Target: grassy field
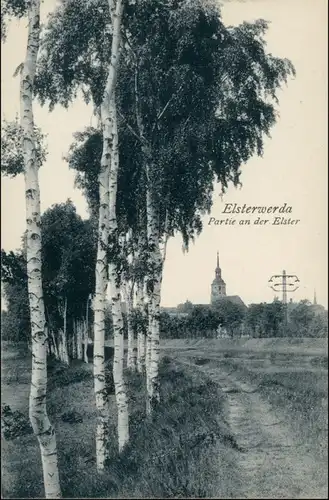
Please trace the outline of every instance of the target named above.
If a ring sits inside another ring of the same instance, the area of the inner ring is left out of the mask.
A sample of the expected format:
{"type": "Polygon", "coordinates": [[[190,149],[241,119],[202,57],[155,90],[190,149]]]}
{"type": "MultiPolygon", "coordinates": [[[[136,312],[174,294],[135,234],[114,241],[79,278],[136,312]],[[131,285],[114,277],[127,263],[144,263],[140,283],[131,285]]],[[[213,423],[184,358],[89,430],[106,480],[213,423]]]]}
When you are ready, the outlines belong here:
{"type": "MultiPolygon", "coordinates": [[[[69,498],[173,498],[209,497],[222,498],[256,498],[246,494],[246,484],[237,465],[241,454],[230,426],[227,394],[222,393],[221,383],[215,383],[197,368],[202,367],[216,374],[232,374],[235,380],[252,384],[261,398],[275,408],[284,423],[304,446],[325,470],[327,459],[327,429],[328,425],[327,344],[325,339],[241,339],[197,340],[188,342],[179,340],[162,341],[161,386],[161,405],[151,421],[145,417],[145,385],[141,377],[127,373],[131,419],[130,424],[131,442],[121,457],[117,454],[116,411],[113,390],[113,383],[109,383],[110,460],[105,474],[100,476],[96,473],[94,447],[95,419],[92,366],[76,361],[69,368],[53,360],[49,364],[49,388],[48,411],[56,430],[58,446],[61,483],[64,497],[69,498]]],[[[2,439],[2,494],[4,498],[43,497],[41,466],[38,445],[35,438],[27,429],[25,434],[12,439],[2,439]]],[[[21,414],[20,420],[28,423],[28,403],[30,376],[30,353],[22,346],[2,344],[2,404],[21,414]]],[[[108,378],[110,382],[112,349],[109,345],[106,350],[108,378]]],[[[320,470],[320,481],[325,480],[320,470]]],[[[93,351],[89,345],[89,356],[93,351]]]]}
{"type": "Polygon", "coordinates": [[[161,339],[161,348],[166,349],[182,349],[201,350],[205,349],[214,353],[223,351],[264,352],[275,352],[312,355],[320,355],[327,356],[328,350],[328,338],[250,338],[246,338],[198,339],[161,339]]]}
{"type": "Polygon", "coordinates": [[[184,343],[181,339],[165,342],[165,351],[169,354],[174,354],[179,359],[191,359],[195,364],[206,365],[210,369],[232,373],[241,381],[249,382],[255,386],[262,397],[270,402],[272,406],[279,409],[301,440],[308,443],[310,447],[316,448],[319,455],[327,462],[328,420],[328,368],[327,339],[220,339],[208,342],[204,340],[184,343]]]}
{"type": "MultiPolygon", "coordinates": [[[[110,461],[105,474],[100,476],[96,473],[94,449],[95,415],[93,391],[92,366],[76,361],[69,369],[55,361],[49,364],[49,388],[48,411],[56,430],[62,491],[65,498],[82,498],[87,497],[110,498],[202,497],[235,498],[240,487],[238,474],[234,466],[234,443],[227,427],[225,399],[218,386],[193,370],[180,368],[174,361],[164,358],[161,365],[161,404],[153,419],[148,421],[144,416],[145,398],[145,389],[142,377],[128,375],[131,420],[130,424],[131,442],[121,457],[117,453],[115,401],[113,393],[109,396],[111,412],[109,417],[110,433],[110,461]]],[[[2,495],[6,498],[29,498],[43,497],[41,466],[38,446],[33,434],[27,434],[11,439],[2,439],[2,495]]],[[[23,348],[14,348],[3,344],[2,349],[2,405],[9,405],[12,410],[21,412],[23,418],[28,424],[28,404],[30,373],[30,354],[23,348]]]]}

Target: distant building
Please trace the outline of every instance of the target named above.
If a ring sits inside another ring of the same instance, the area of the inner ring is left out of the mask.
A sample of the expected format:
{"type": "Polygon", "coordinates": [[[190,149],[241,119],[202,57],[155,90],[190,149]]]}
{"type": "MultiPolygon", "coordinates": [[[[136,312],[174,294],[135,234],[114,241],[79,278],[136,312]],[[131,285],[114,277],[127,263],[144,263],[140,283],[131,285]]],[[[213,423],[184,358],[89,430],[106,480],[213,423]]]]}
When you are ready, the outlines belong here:
{"type": "Polygon", "coordinates": [[[226,284],[222,277],[221,270],[219,263],[219,252],[217,252],[217,264],[215,270],[215,277],[211,284],[211,291],[210,304],[193,304],[187,300],[184,304],[180,304],[176,307],[161,307],[161,312],[164,312],[168,314],[172,317],[186,317],[192,311],[194,307],[210,307],[210,305],[218,304],[222,300],[226,300],[235,304],[241,306],[246,310],[248,309],[246,305],[243,301],[239,295],[226,296],[226,284]]]}
{"type": "Polygon", "coordinates": [[[188,315],[188,313],[187,312],[183,312],[178,310],[177,307],[161,307],[161,312],[166,313],[171,317],[187,317],[188,315]]]}
{"type": "Polygon", "coordinates": [[[316,291],[314,289],[314,294],[313,303],[311,307],[312,311],[316,314],[323,314],[325,311],[325,307],[317,303],[316,291]]]}
{"type": "Polygon", "coordinates": [[[211,298],[210,302],[212,305],[216,302],[221,298],[226,296],[226,284],[223,279],[221,275],[221,269],[219,265],[219,254],[217,251],[217,265],[215,271],[215,277],[211,285],[211,298]]]}
{"type": "Polygon", "coordinates": [[[211,296],[210,301],[211,305],[217,304],[222,300],[227,300],[235,304],[240,305],[247,309],[247,307],[240,297],[238,295],[226,296],[226,284],[222,277],[222,273],[221,269],[219,265],[219,252],[217,252],[217,265],[215,269],[215,277],[211,285],[211,296]]]}

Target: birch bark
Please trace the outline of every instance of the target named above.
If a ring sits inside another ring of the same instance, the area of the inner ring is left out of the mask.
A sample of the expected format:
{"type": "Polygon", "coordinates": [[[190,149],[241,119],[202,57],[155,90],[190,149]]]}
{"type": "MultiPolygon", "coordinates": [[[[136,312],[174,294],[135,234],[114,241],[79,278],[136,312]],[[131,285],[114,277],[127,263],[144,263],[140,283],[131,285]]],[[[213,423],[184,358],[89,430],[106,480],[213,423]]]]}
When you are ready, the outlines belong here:
{"type": "Polygon", "coordinates": [[[124,300],[126,305],[127,325],[128,340],[127,357],[127,368],[134,370],[136,369],[136,365],[135,334],[133,326],[132,314],[133,312],[133,286],[131,280],[127,279],[122,285],[124,300]]]}
{"type": "Polygon", "coordinates": [[[88,296],[86,304],[86,315],[84,333],[84,350],[83,354],[84,362],[87,363],[89,362],[88,357],[87,350],[88,352],[88,347],[89,337],[88,333],[89,329],[89,304],[90,296],[88,296]]]}
{"type": "Polygon", "coordinates": [[[76,321],[77,320],[73,319],[72,326],[72,358],[75,359],[77,358],[77,332],[76,321]]]}
{"type": "Polygon", "coordinates": [[[46,407],[47,381],[47,359],[46,355],[47,337],[45,326],[45,314],[42,285],[41,264],[40,198],[40,193],[38,175],[38,166],[36,160],[33,109],[33,88],[39,44],[40,28],[40,0],[31,0],[28,9],[28,36],[26,54],[20,82],[20,112],[24,161],[26,208],[27,242],[27,262],[28,288],[31,322],[32,354],[32,366],[31,387],[29,401],[29,415],[32,427],[40,445],[45,493],[45,498],[61,498],[57,456],[57,449],[55,431],[49,420],[46,407]]]}
{"type": "Polygon", "coordinates": [[[59,359],[59,354],[57,345],[53,330],[50,330],[51,337],[53,345],[53,349],[54,353],[56,359],[59,359]]]}
{"type": "Polygon", "coordinates": [[[144,287],[143,282],[138,282],[136,292],[136,308],[138,313],[137,332],[137,371],[140,373],[145,373],[146,371],[145,359],[146,355],[146,343],[145,320],[145,315],[144,292],[144,287]]]}
{"type": "Polygon", "coordinates": [[[162,259],[160,249],[160,239],[158,215],[156,201],[154,196],[152,183],[150,180],[151,176],[149,164],[147,166],[147,174],[148,182],[146,206],[147,204],[147,231],[149,254],[148,253],[149,263],[148,270],[149,274],[148,279],[148,305],[149,325],[147,339],[147,361],[146,365],[147,373],[147,397],[146,410],[149,415],[160,401],[159,382],[159,353],[160,315],[160,307],[162,272],[162,259]]]}
{"type": "Polygon", "coordinates": [[[67,364],[69,364],[68,348],[67,333],[67,297],[65,297],[64,305],[63,322],[63,339],[62,337],[63,345],[62,344],[63,351],[63,361],[67,364]]]}
{"type": "Polygon", "coordinates": [[[79,318],[79,320],[77,320],[77,359],[82,360],[83,358],[83,350],[82,346],[83,338],[83,329],[82,322],[79,318]]]}
{"type": "MultiPolygon", "coordinates": [[[[113,198],[113,186],[109,187],[111,158],[113,141],[112,132],[113,117],[111,115],[111,108],[115,111],[114,100],[114,93],[117,76],[117,70],[119,59],[121,21],[123,5],[122,0],[116,0],[116,4],[109,0],[109,5],[112,21],[112,37],[111,58],[109,66],[107,80],[101,107],[101,123],[103,134],[103,148],[101,162],[101,170],[99,176],[100,205],[99,212],[99,234],[96,267],[96,281],[94,305],[94,384],[97,414],[96,441],[96,460],[98,472],[104,471],[106,456],[106,445],[108,438],[108,427],[107,423],[108,415],[107,399],[105,393],[105,361],[104,357],[105,323],[106,294],[107,284],[107,249],[111,217],[116,222],[115,212],[109,218],[109,189],[113,198]]],[[[112,202],[115,209],[115,198],[112,202]]]]}
{"type": "MultiPolygon", "coordinates": [[[[119,276],[116,263],[112,260],[109,264],[109,279],[111,295],[114,341],[114,352],[113,375],[118,415],[118,443],[120,453],[129,440],[129,419],[127,391],[123,373],[124,361],[124,333],[120,293],[119,276]]],[[[117,183],[119,163],[117,123],[115,103],[113,101],[113,138],[112,157],[110,173],[110,200],[109,219],[110,223],[109,238],[114,245],[118,242],[118,238],[116,212],[116,203],[117,183]]]]}

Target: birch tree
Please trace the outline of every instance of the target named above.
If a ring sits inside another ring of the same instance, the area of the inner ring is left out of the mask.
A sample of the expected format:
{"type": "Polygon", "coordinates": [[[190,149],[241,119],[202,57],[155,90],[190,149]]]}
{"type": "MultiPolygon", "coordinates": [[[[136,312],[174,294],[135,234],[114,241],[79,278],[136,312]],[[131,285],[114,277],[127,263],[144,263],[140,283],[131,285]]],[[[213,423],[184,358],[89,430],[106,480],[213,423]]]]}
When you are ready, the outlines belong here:
{"type": "MultiPolygon", "coordinates": [[[[188,248],[188,242],[202,231],[202,216],[211,209],[214,185],[219,182],[223,191],[231,183],[238,186],[242,165],[254,154],[262,155],[264,135],[268,135],[276,120],[277,90],[294,71],[290,62],[267,53],[264,37],[267,29],[266,21],[261,20],[232,27],[224,27],[217,6],[211,2],[179,0],[149,1],[127,4],[123,21],[123,48],[125,55],[121,62],[116,91],[120,136],[120,166],[117,210],[121,204],[131,214],[131,200],[147,209],[147,266],[144,274],[147,284],[147,304],[149,316],[149,349],[151,362],[148,377],[148,410],[152,411],[159,401],[158,356],[159,330],[159,308],[163,267],[162,243],[178,232],[182,234],[184,249],[188,248]],[[125,185],[120,190],[120,172],[124,174],[125,185]]],[[[76,88],[86,88],[96,105],[100,105],[99,82],[105,81],[108,57],[103,56],[108,42],[103,18],[97,12],[103,8],[103,2],[94,0],[93,33],[80,40],[79,30],[84,29],[83,16],[76,12],[79,22],[74,25],[66,18],[53,20],[51,32],[45,42],[48,52],[42,63],[43,69],[40,73],[40,99],[50,99],[50,105],[59,102],[66,105],[76,88]],[[76,38],[76,44],[61,41],[67,24],[72,27],[70,41],[76,38]],[[63,52],[68,67],[63,69],[63,52]]],[[[85,143],[97,149],[97,135],[88,131],[85,143]]],[[[88,177],[85,156],[84,188],[92,192],[92,176],[88,177]]],[[[136,219],[127,217],[129,227],[136,228],[136,219]]],[[[96,173],[99,167],[90,155],[96,173]]],[[[93,202],[97,204],[97,198],[93,195],[93,202]]]]}
{"type": "Polygon", "coordinates": [[[39,46],[40,28],[40,0],[32,0],[25,5],[28,17],[28,35],[25,59],[21,69],[20,94],[20,104],[21,150],[23,157],[23,168],[25,180],[26,218],[26,243],[28,288],[30,311],[32,347],[32,365],[31,386],[29,402],[29,416],[34,433],[38,440],[41,453],[45,494],[46,498],[61,498],[61,493],[59,477],[55,431],[49,420],[46,406],[47,384],[47,347],[48,343],[42,285],[41,262],[40,196],[38,172],[40,166],[36,152],[36,142],[33,109],[33,90],[39,46]]]}
{"type": "Polygon", "coordinates": [[[94,290],[96,253],[94,232],[90,223],[81,219],[71,201],[69,200],[65,203],[55,204],[44,212],[41,219],[42,225],[42,237],[43,285],[45,301],[47,308],[47,320],[49,325],[63,348],[62,357],[64,362],[68,363],[68,357],[82,359],[82,338],[82,327],[78,325],[84,321],[86,314],[86,302],[88,297],[94,290]]]}
{"type": "Polygon", "coordinates": [[[111,221],[109,239],[110,246],[109,271],[109,279],[111,298],[114,339],[114,352],[113,375],[118,412],[118,439],[119,451],[122,451],[124,447],[129,441],[129,419],[127,390],[124,378],[123,368],[124,366],[124,331],[121,305],[120,286],[120,274],[118,271],[117,258],[119,242],[117,226],[116,209],[117,187],[117,181],[119,165],[118,138],[117,125],[116,107],[114,104],[113,109],[113,132],[112,155],[112,161],[110,175],[110,207],[109,212],[111,221]]]}
{"type": "Polygon", "coordinates": [[[121,274],[121,283],[122,293],[126,307],[127,327],[128,344],[127,353],[127,368],[133,371],[136,367],[136,345],[135,330],[133,322],[134,285],[135,286],[133,273],[134,255],[134,247],[133,243],[132,230],[130,229],[126,234],[124,238],[121,238],[122,242],[122,250],[121,250],[124,262],[124,268],[121,274]]]}
{"type": "Polygon", "coordinates": [[[116,200],[118,165],[118,146],[116,114],[115,91],[120,53],[120,38],[123,1],[117,0],[115,3],[109,0],[109,6],[112,23],[112,37],[111,56],[103,99],[100,110],[103,135],[103,148],[99,181],[100,194],[99,217],[99,239],[96,266],[96,286],[94,308],[94,366],[96,405],[98,410],[98,419],[96,435],[96,447],[97,467],[100,471],[104,469],[106,455],[107,429],[107,404],[104,392],[105,386],[104,353],[105,327],[105,305],[107,282],[107,264],[111,292],[114,340],[114,356],[113,373],[118,411],[118,432],[119,450],[121,451],[129,438],[127,397],[123,375],[123,327],[120,296],[117,284],[117,269],[113,261],[108,264],[107,255],[107,247],[108,241],[117,239],[116,208],[116,200]]]}

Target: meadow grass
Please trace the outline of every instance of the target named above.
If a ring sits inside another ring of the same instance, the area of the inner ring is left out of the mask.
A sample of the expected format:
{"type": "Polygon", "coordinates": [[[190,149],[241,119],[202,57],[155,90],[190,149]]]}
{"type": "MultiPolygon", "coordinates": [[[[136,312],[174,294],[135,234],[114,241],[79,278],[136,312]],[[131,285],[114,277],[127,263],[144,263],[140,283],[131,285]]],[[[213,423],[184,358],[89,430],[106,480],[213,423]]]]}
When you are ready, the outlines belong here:
{"type": "Polygon", "coordinates": [[[298,358],[294,359],[294,355],[286,359],[286,367],[275,367],[275,354],[272,357],[273,365],[265,372],[260,365],[258,369],[254,362],[250,363],[243,359],[226,359],[219,361],[217,365],[219,370],[221,366],[229,371],[234,370],[241,380],[248,381],[257,386],[260,394],[271,403],[274,408],[279,408],[283,413],[286,419],[302,442],[307,443],[312,447],[316,446],[319,454],[323,459],[327,461],[328,423],[328,379],[326,367],[328,358],[310,358],[309,369],[305,366],[303,370],[298,370],[298,358]]]}
{"type": "MultiPolygon", "coordinates": [[[[198,497],[233,498],[240,484],[235,465],[235,459],[226,422],[225,399],[219,388],[200,374],[178,366],[168,358],[164,358],[160,365],[161,401],[152,418],[147,418],[145,414],[145,379],[134,373],[126,373],[129,394],[131,442],[120,456],[117,447],[116,406],[110,379],[109,401],[110,405],[109,424],[110,437],[109,446],[109,459],[105,472],[101,475],[96,473],[95,456],[95,410],[93,389],[92,366],[76,361],[69,368],[51,359],[49,366],[49,386],[48,411],[56,432],[62,493],[65,498],[168,498],[198,497]]],[[[39,449],[34,435],[27,435],[10,440],[3,440],[2,493],[5,498],[43,498],[42,474],[39,449]]],[[[3,397],[2,404],[9,404],[12,409],[19,410],[27,416],[31,361],[29,352],[19,352],[18,359],[11,352],[4,361],[3,397]]],[[[112,361],[107,361],[109,374],[112,361]]]]}

